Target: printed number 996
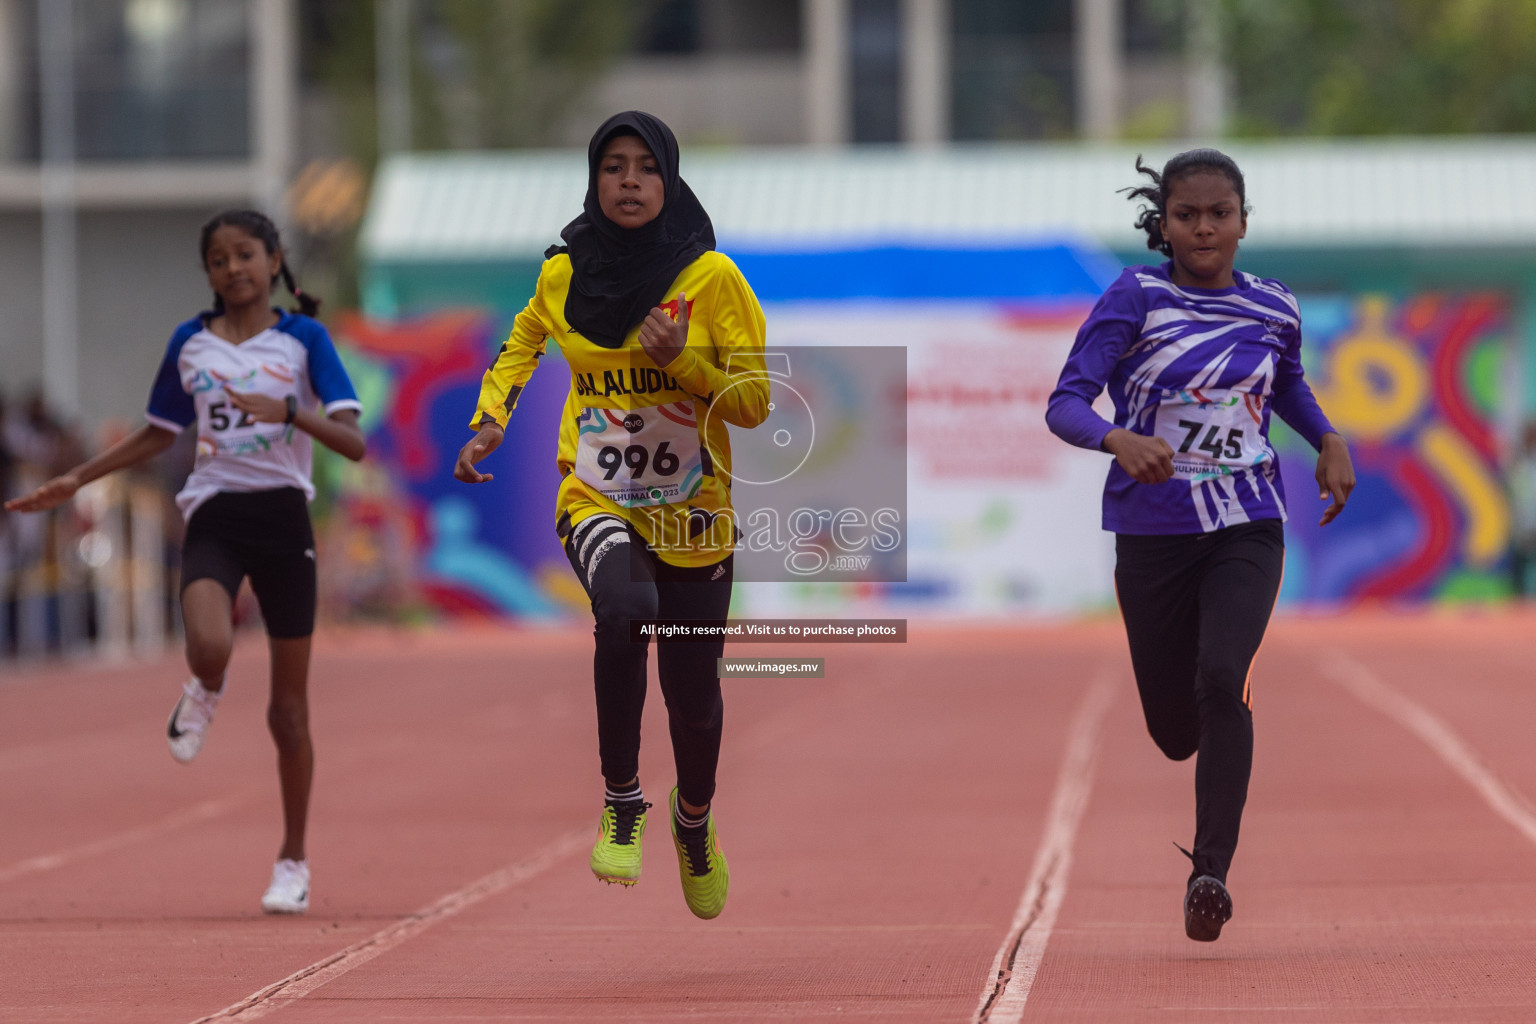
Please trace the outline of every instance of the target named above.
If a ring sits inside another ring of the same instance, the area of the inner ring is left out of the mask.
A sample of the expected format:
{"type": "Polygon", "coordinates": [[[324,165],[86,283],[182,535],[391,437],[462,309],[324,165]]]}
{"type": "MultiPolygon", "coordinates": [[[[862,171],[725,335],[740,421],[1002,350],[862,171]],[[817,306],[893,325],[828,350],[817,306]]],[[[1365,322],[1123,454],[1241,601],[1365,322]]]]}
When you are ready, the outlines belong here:
{"type": "Polygon", "coordinates": [[[1214,460],[1229,459],[1239,459],[1242,455],[1243,430],[1239,428],[1228,428],[1225,438],[1221,437],[1221,427],[1217,425],[1210,425],[1204,438],[1195,444],[1205,423],[1181,419],[1177,421],[1179,427],[1188,432],[1177,450],[1181,453],[1188,453],[1192,446],[1205,453],[1214,460]]]}
{"type": "Polygon", "coordinates": [[[658,476],[670,476],[676,473],[679,467],[679,457],[669,450],[669,441],[663,441],[657,447],[653,456],[645,446],[637,444],[628,446],[622,449],[612,445],[601,448],[596,457],[597,464],[604,472],[604,480],[612,480],[621,468],[630,467],[632,479],[638,479],[645,474],[648,466],[658,476]]]}

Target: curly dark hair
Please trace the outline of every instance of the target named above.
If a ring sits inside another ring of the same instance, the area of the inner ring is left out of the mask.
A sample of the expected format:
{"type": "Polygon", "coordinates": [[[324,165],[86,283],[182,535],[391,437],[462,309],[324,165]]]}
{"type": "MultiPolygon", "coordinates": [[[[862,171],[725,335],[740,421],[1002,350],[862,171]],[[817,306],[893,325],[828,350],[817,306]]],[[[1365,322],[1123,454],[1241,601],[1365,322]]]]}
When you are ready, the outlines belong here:
{"type": "Polygon", "coordinates": [[[1143,164],[1141,155],[1136,156],[1136,170],[1151,179],[1151,184],[1119,190],[1131,200],[1143,200],[1153,205],[1140,207],[1134,227],[1147,233],[1147,247],[1171,258],[1173,248],[1164,236],[1163,225],[1167,215],[1167,200],[1173,184],[1180,178],[1197,173],[1214,173],[1226,175],[1237,194],[1241,211],[1245,216],[1249,211],[1246,199],[1244,178],[1236,163],[1226,154],[1212,148],[1201,148],[1180,153],[1168,160],[1160,172],[1143,164]]]}
{"type": "MultiPolygon", "coordinates": [[[[235,227],[262,242],[268,254],[283,253],[278,230],[274,222],[264,214],[255,209],[226,210],[212,218],[201,228],[200,255],[205,270],[208,250],[214,231],[223,226],[235,227]]],[[[311,317],[318,314],[321,303],[320,298],[304,292],[298,287],[288,263],[284,258],[273,284],[280,278],[285,286],[298,302],[298,308],[293,311],[311,317]]],[[[215,293],[213,311],[223,312],[223,299],[215,293]]]]}

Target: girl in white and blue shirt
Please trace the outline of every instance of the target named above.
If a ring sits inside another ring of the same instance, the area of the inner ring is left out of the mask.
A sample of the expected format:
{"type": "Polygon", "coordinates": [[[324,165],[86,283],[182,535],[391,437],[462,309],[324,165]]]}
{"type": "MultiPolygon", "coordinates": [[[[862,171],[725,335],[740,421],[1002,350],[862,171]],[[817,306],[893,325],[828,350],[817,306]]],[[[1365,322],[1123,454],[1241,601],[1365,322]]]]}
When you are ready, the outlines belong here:
{"type": "Polygon", "coordinates": [[[316,603],[315,545],[306,503],[315,496],[311,475],[312,438],[355,462],[364,456],[365,444],[358,422],[360,403],[325,328],[313,318],[319,301],[299,290],[285,262],[277,229],[269,217],[242,209],[216,215],[201,231],[201,258],[215,297],[213,308],[183,323],[172,336],[151,392],[145,425],[102,453],[5,506],[8,511],[40,511],[62,504],[87,483],[157,455],[188,427],[197,429],[197,462],[176,501],[187,522],[180,587],[190,677],[171,715],[167,732],[171,755],[185,764],[199,752],[219,699],[233,646],[233,603],[242,580],[249,578],[268,631],[271,657],[270,729],[277,747],[286,830],[263,906],[268,913],[303,913],[309,905],[309,873],[304,845],[313,763],[307,700],[308,669],[316,603]],[[280,279],[296,298],[300,309],[292,314],[271,307],[271,292],[280,279]]]}

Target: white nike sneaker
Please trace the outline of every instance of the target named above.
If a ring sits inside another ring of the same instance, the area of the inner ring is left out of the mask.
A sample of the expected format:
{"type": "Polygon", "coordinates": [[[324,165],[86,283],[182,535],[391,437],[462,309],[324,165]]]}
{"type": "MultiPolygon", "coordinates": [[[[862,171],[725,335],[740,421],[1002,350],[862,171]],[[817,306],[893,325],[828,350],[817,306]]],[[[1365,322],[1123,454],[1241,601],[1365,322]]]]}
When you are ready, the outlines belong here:
{"type": "Polygon", "coordinates": [[[296,861],[289,859],[280,859],[274,866],[271,882],[261,901],[263,912],[270,914],[302,914],[308,910],[310,873],[306,861],[296,861]]]}
{"type": "Polygon", "coordinates": [[[206,690],[197,678],[192,678],[184,686],[184,692],[174,708],[167,727],[167,735],[170,753],[180,763],[189,763],[199,752],[214,715],[221,693],[206,690]]]}

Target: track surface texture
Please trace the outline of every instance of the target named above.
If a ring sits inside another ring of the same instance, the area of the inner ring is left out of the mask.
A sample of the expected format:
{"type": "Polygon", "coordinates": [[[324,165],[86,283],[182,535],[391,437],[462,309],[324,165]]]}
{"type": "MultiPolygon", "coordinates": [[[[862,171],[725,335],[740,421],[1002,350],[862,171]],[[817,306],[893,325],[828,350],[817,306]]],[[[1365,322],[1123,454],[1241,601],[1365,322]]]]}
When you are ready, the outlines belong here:
{"type": "Polygon", "coordinates": [[[1242,843],[1229,881],[1237,912],[1216,944],[1187,941],[1180,913],[1193,821],[1192,764],[1163,761],[1142,727],[1118,621],[1002,628],[912,624],[907,646],[732,647],[727,653],[826,657],[826,679],[727,681],[726,738],[715,810],[734,885],[723,916],[704,923],[685,910],[663,808],[673,775],[659,690],[651,687],[641,779],[653,803],[643,880],[631,890],[598,884],[585,864],[600,805],[587,632],[475,626],[434,632],[321,631],[311,683],[317,769],[309,848],[315,888],[307,917],[265,918],[257,906],[280,838],[274,754],[264,728],[266,653],[259,636],[243,637],[208,745],[191,767],[170,760],[162,730],[184,674],[177,651],[153,661],[5,666],[0,708],[0,1020],[34,1022],[719,1021],[1423,1022],[1536,1020],[1536,756],[1536,612],[1392,614],[1359,610],[1344,616],[1278,618],[1253,670],[1257,749],[1242,843]]]}

